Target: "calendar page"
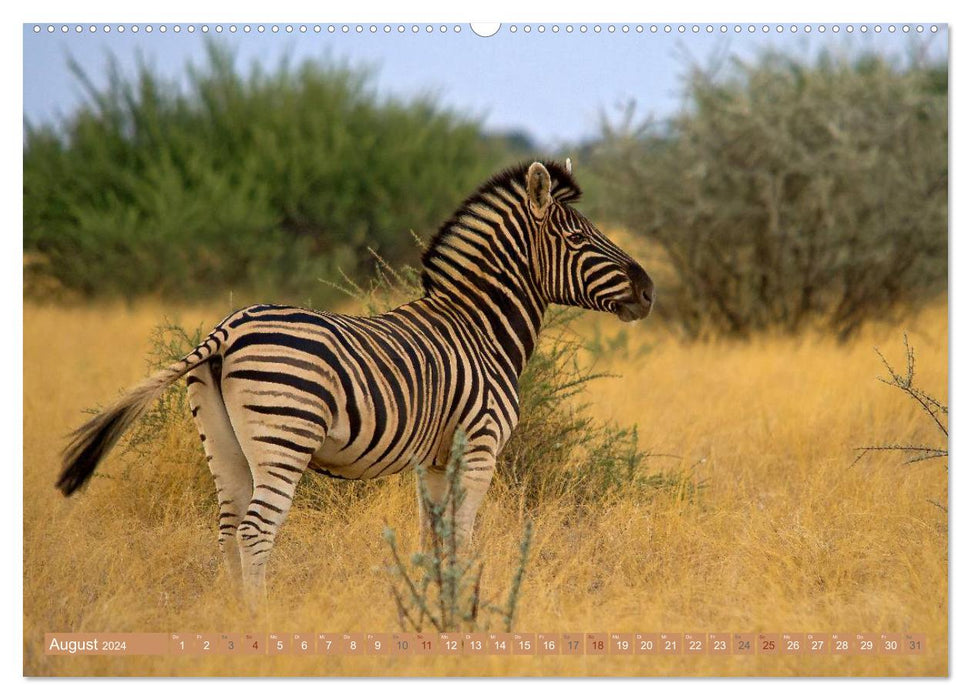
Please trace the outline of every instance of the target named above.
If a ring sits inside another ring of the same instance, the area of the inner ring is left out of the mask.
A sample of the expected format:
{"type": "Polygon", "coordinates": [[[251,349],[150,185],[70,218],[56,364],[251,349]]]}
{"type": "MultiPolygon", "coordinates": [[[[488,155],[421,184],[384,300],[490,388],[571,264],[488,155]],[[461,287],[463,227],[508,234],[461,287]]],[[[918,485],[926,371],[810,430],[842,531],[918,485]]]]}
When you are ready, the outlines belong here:
{"type": "Polygon", "coordinates": [[[788,23],[71,22],[23,24],[23,571],[23,675],[33,677],[197,676],[424,677],[937,677],[949,675],[948,522],[948,25],[943,23],[788,23]]]}

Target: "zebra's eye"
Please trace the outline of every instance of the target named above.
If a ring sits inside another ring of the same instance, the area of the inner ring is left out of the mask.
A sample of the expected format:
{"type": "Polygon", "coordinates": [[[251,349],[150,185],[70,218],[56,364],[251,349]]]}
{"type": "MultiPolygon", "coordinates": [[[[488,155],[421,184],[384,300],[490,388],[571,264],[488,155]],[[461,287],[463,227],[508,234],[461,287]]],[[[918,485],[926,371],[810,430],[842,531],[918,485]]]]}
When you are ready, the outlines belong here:
{"type": "Polygon", "coordinates": [[[567,240],[573,244],[578,244],[582,243],[585,239],[585,234],[578,232],[568,236],[567,240]]]}

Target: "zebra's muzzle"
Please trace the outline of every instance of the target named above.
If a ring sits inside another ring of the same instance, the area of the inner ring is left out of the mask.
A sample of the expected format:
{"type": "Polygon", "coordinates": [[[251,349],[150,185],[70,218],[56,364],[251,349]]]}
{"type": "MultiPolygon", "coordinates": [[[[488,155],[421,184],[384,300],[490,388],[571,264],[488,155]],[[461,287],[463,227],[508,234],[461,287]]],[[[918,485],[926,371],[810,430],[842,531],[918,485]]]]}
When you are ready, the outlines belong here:
{"type": "Polygon", "coordinates": [[[621,321],[628,322],[644,318],[649,315],[653,307],[655,299],[655,289],[653,281],[647,273],[637,263],[631,263],[628,269],[631,286],[631,296],[617,304],[615,313],[621,321]]]}
{"type": "Polygon", "coordinates": [[[622,302],[618,304],[615,314],[622,322],[629,322],[641,319],[647,317],[650,313],[653,307],[651,302],[645,304],[634,301],[629,302],[622,302]]]}

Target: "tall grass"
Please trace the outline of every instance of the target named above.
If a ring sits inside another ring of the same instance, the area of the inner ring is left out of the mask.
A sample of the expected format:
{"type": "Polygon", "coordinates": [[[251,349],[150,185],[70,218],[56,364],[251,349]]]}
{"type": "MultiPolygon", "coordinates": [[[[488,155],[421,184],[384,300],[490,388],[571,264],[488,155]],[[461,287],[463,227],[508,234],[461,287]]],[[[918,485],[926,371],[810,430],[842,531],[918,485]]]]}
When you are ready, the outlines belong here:
{"type": "MultiPolygon", "coordinates": [[[[54,488],[62,437],[79,423],[83,406],[110,401],[119,389],[142,378],[151,332],[165,313],[190,329],[224,315],[223,306],[186,307],[145,300],[135,303],[64,308],[27,301],[24,334],[24,671],[36,675],[547,675],[825,675],[874,676],[948,673],[948,546],[946,522],[933,504],[947,490],[947,473],[934,461],[902,466],[900,454],[877,452],[851,468],[857,446],[897,439],[933,445],[938,431],[904,393],[872,380],[880,365],[872,347],[896,348],[902,328],[871,325],[845,344],[809,332],[792,339],[769,333],[745,344],[725,338],[705,343],[680,343],[650,323],[627,326],[631,351],[646,345],[651,351],[633,361],[623,354],[599,358],[601,368],[612,375],[588,384],[585,397],[599,421],[638,422],[640,439],[654,451],[680,455],[680,466],[708,484],[698,499],[670,498],[665,491],[622,489],[580,508],[569,494],[548,498],[527,513],[501,479],[493,485],[479,512],[475,543],[487,566],[481,583],[484,598],[503,603],[520,556],[520,536],[527,520],[534,522],[534,537],[513,630],[518,632],[827,631],[927,632],[927,652],[919,655],[728,656],[707,655],[571,657],[332,657],[323,666],[319,657],[51,657],[43,654],[43,633],[53,631],[143,631],[390,632],[399,626],[394,603],[388,595],[384,522],[395,530],[403,553],[418,550],[414,476],[402,475],[358,486],[327,502],[310,502],[331,480],[308,477],[268,564],[269,620],[253,624],[242,605],[233,604],[216,541],[218,515],[214,490],[194,431],[163,436],[148,457],[116,452],[83,494],[66,500],[54,488]]],[[[918,376],[921,388],[947,404],[947,310],[938,305],[907,321],[911,339],[920,339],[918,376]]],[[[594,325],[620,330],[615,319],[587,314],[578,329],[588,339],[594,325]]]]}
{"type": "Polygon", "coordinates": [[[351,271],[365,258],[368,244],[396,262],[413,252],[410,230],[429,234],[482,179],[510,157],[508,143],[484,136],[477,121],[441,107],[431,98],[379,99],[372,85],[373,71],[327,60],[294,65],[284,59],[275,69],[240,70],[229,52],[211,42],[204,66],[189,66],[185,83],[166,82],[144,64],[129,78],[112,61],[107,87],[100,88],[75,65],[72,70],[87,94],[87,104],[58,124],[27,125],[24,152],[24,250],[29,254],[28,279],[53,279],[61,289],[87,296],[161,294],[168,298],[206,297],[216,290],[256,291],[283,300],[324,293],[315,280],[335,277],[339,269],[351,271]]]}

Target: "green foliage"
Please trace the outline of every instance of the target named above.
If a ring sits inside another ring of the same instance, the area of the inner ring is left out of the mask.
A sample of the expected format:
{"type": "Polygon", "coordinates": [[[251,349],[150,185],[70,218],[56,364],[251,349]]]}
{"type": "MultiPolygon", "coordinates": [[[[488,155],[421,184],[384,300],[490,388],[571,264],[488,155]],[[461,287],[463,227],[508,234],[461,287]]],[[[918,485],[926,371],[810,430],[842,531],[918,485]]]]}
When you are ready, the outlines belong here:
{"type": "Polygon", "coordinates": [[[632,333],[625,327],[605,333],[600,324],[594,324],[588,332],[588,337],[583,344],[584,349],[588,351],[594,358],[599,359],[608,357],[621,358],[627,361],[639,360],[650,354],[656,345],[632,333]]]}
{"type": "MultiPolygon", "coordinates": [[[[177,502],[190,502],[206,518],[215,516],[216,504],[212,497],[213,492],[212,481],[200,444],[199,435],[190,411],[185,382],[176,382],[164,390],[162,394],[132,426],[122,439],[122,452],[128,456],[118,477],[113,477],[110,471],[100,470],[93,475],[98,478],[143,481],[147,472],[151,474],[151,498],[138,511],[144,515],[164,512],[177,502]]],[[[146,362],[148,372],[152,373],[167,367],[187,354],[203,340],[204,326],[189,331],[172,319],[166,318],[153,330],[146,362]]],[[[93,409],[91,413],[97,414],[102,409],[93,409]]]]}
{"type": "Polygon", "coordinates": [[[608,376],[597,372],[580,358],[581,345],[569,322],[582,312],[570,309],[557,309],[550,312],[541,342],[520,379],[520,423],[500,455],[496,471],[499,487],[514,491],[525,508],[533,508],[550,499],[568,498],[580,506],[601,503],[623,493],[639,492],[647,495],[661,488],[689,495],[695,488],[678,474],[648,470],[647,461],[651,455],[640,448],[636,424],[628,427],[610,424],[598,418],[591,406],[580,400],[589,383],[608,376]]]}
{"type": "Polygon", "coordinates": [[[89,296],[163,293],[167,298],[202,297],[227,288],[305,299],[319,278],[334,278],[340,269],[355,271],[370,245],[395,262],[413,253],[410,230],[430,233],[483,178],[508,159],[513,143],[483,136],[477,122],[440,108],[427,97],[408,101],[380,100],[371,87],[371,72],[332,62],[281,63],[272,73],[255,67],[243,76],[229,53],[211,43],[205,67],[190,67],[185,85],[165,82],[144,65],[134,78],[124,77],[112,61],[107,89],[99,89],[74,65],[75,76],[88,93],[88,104],[56,125],[27,126],[24,150],[24,249],[29,255],[29,274],[55,279],[63,288],[89,296]]]}
{"type": "MultiPolygon", "coordinates": [[[[157,450],[159,440],[174,430],[189,436],[197,435],[190,412],[185,383],[177,382],[168,387],[150,408],[140,417],[126,437],[125,451],[134,453],[144,460],[157,450]]],[[[179,324],[167,318],[163,318],[162,322],[153,329],[147,361],[147,368],[150,374],[167,367],[184,356],[201,343],[204,336],[202,325],[190,332],[179,324]]]]}
{"type": "Polygon", "coordinates": [[[742,335],[768,327],[794,331],[819,322],[845,339],[867,318],[884,317],[905,306],[919,304],[947,290],[948,99],[946,66],[925,66],[915,61],[899,69],[883,58],[840,59],[824,54],[811,66],[771,52],[755,62],[738,61],[709,72],[694,66],[687,79],[687,106],[668,124],[637,124],[629,117],[618,127],[607,127],[596,161],[609,198],[599,201],[601,214],[658,242],[671,266],[669,279],[660,280],[658,312],[675,319],[690,337],[712,332],[742,335]]]}
{"type": "Polygon", "coordinates": [[[489,630],[494,616],[500,616],[507,632],[512,630],[532,538],[532,524],[527,523],[520,546],[520,560],[511,580],[505,605],[501,607],[482,599],[481,585],[484,563],[476,555],[466,553],[466,544],[460,541],[457,526],[457,514],[465,496],[461,481],[465,463],[463,456],[467,445],[464,433],[456,431],[445,473],[447,487],[444,496],[440,501],[432,498],[426,486],[426,471],[422,465],[415,465],[422,508],[428,520],[430,533],[428,550],[413,554],[408,565],[399,553],[395,532],[387,526],[382,536],[389,545],[392,563],[386,567],[402,630],[422,631],[427,623],[439,632],[489,630]]]}

